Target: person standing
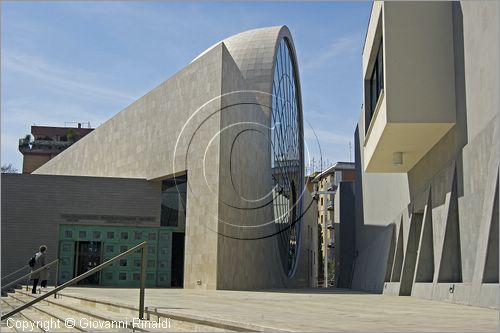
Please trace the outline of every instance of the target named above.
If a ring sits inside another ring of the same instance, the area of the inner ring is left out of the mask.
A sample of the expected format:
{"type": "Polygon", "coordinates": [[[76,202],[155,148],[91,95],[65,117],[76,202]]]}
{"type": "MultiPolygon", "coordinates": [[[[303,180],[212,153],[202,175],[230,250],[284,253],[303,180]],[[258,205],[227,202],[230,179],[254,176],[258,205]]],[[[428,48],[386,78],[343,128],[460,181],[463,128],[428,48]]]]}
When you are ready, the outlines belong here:
{"type": "MultiPolygon", "coordinates": [[[[48,274],[48,268],[39,272],[32,274],[31,277],[33,280],[33,284],[32,293],[36,295],[36,289],[39,282],[41,279],[41,288],[45,288],[47,284],[48,274]]],[[[32,268],[32,272],[37,270],[41,268],[46,265],[46,254],[47,246],[41,245],[38,252],[35,255],[35,264],[32,268]]]]}

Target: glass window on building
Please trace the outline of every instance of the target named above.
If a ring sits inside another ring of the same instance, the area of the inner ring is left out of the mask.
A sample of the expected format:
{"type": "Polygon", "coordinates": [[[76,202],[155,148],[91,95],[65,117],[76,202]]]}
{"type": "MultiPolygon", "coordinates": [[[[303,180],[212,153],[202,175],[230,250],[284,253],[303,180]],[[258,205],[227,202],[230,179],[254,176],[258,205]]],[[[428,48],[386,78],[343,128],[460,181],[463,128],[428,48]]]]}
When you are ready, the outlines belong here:
{"type": "Polygon", "coordinates": [[[114,239],[114,234],[115,236],[114,232],[107,232],[107,239],[114,239]]]}
{"type": "Polygon", "coordinates": [[[384,87],[383,68],[383,44],[381,40],[379,48],[374,64],[371,76],[368,82],[369,86],[368,88],[369,98],[369,118],[371,122],[376,106],[380,95],[384,87]]]}
{"type": "Polygon", "coordinates": [[[173,227],[185,224],[186,210],[187,175],[183,176],[179,176],[171,179],[164,180],[162,183],[161,206],[161,219],[160,226],[171,226],[173,227]]]}
{"type": "Polygon", "coordinates": [[[121,232],[121,239],[125,239],[124,240],[128,239],[128,232],[121,232]]]}
{"type": "Polygon", "coordinates": [[[134,267],[140,267],[141,265],[141,260],[139,259],[134,259],[134,267]]]}

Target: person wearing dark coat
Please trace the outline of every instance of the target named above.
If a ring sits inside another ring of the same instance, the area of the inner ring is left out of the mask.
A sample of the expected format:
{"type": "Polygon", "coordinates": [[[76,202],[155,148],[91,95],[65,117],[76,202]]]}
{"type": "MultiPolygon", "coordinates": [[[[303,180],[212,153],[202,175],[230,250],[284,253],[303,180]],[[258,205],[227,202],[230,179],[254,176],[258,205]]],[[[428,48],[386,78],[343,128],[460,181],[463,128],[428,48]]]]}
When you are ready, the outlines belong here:
{"type": "MultiPolygon", "coordinates": [[[[33,284],[32,293],[36,295],[36,289],[39,281],[41,280],[41,287],[44,288],[46,287],[48,278],[48,268],[39,272],[35,273],[31,275],[31,279],[33,279],[33,284]]],[[[41,268],[46,265],[46,253],[47,247],[43,244],[39,249],[39,251],[35,255],[35,264],[33,268],[32,267],[32,272],[37,270],[41,268]]]]}

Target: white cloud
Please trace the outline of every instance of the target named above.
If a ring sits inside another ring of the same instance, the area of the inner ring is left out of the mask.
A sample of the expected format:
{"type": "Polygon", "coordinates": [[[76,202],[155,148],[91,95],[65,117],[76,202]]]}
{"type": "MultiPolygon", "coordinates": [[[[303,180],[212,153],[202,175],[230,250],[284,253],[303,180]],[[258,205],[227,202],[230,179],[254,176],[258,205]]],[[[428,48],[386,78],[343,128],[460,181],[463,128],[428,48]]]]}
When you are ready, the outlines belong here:
{"type": "Polygon", "coordinates": [[[2,49],[2,71],[6,72],[10,71],[17,74],[21,74],[43,82],[64,92],[100,99],[121,102],[126,101],[128,104],[138,97],[100,85],[97,74],[71,68],[62,64],[58,64],[52,63],[41,58],[25,54],[19,52],[2,49]]]}
{"type": "Polygon", "coordinates": [[[315,70],[324,68],[324,67],[332,64],[335,58],[345,54],[352,53],[359,49],[360,39],[358,35],[351,35],[349,36],[341,37],[335,40],[329,45],[327,49],[322,52],[314,57],[314,59],[309,59],[305,60],[301,67],[302,71],[306,72],[307,71],[315,70]]]}
{"type": "Polygon", "coordinates": [[[333,127],[331,130],[327,130],[315,129],[313,133],[313,129],[306,127],[304,129],[304,135],[305,139],[311,142],[316,142],[316,136],[317,136],[318,140],[322,146],[325,145],[346,145],[353,140],[351,136],[335,134],[333,127]],[[314,133],[316,134],[315,137],[314,133]]]}

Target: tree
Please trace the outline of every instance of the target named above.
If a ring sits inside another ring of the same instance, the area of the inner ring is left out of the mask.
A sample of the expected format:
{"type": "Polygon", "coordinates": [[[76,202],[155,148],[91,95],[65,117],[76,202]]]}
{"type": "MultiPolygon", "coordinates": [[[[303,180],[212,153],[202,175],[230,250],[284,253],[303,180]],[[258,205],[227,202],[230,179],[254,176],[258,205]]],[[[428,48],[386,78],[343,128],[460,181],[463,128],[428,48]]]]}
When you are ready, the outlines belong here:
{"type": "Polygon", "coordinates": [[[1,166],[1,173],[17,173],[18,171],[10,162],[9,164],[5,164],[1,166]]]}

